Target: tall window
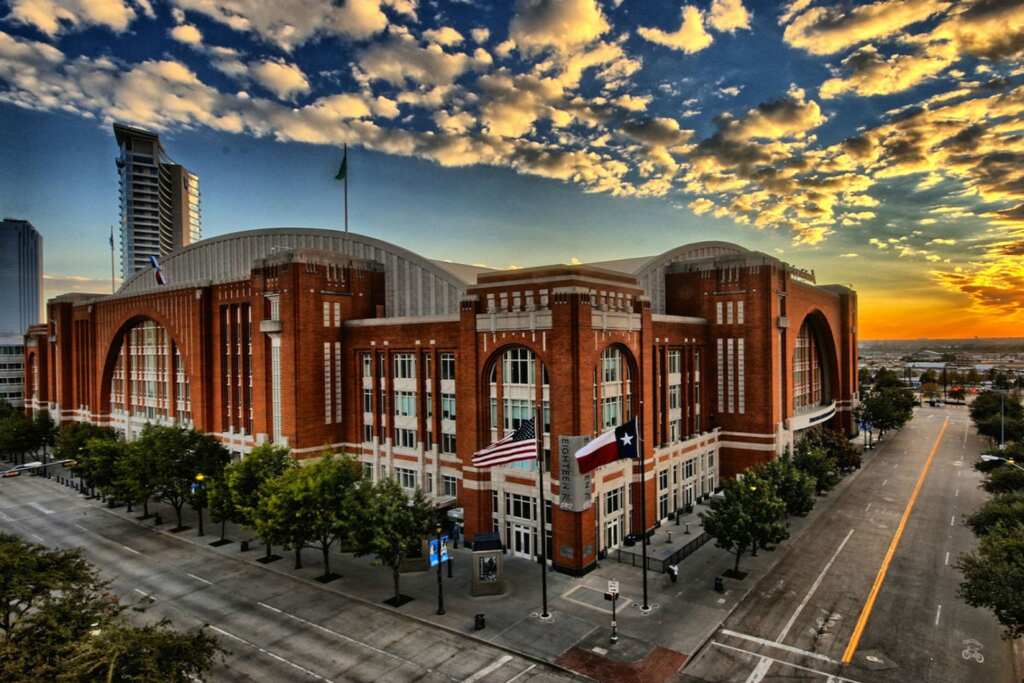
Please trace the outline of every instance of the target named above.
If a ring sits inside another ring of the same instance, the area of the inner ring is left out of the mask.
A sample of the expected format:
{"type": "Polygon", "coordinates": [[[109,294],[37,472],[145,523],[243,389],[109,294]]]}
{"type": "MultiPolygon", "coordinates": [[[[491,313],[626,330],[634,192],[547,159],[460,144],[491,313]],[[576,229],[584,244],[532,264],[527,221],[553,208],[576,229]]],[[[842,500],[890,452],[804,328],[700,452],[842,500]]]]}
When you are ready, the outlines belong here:
{"type": "Polygon", "coordinates": [[[440,364],[441,368],[440,377],[441,380],[455,380],[455,354],[450,352],[442,352],[440,355],[440,364]]]}
{"type": "Polygon", "coordinates": [[[602,352],[598,369],[594,374],[594,391],[595,413],[599,411],[600,415],[595,415],[595,426],[597,431],[604,431],[619,425],[630,418],[632,413],[631,399],[632,385],[629,364],[623,351],[616,347],[609,347],[602,352]]]}
{"type": "Polygon", "coordinates": [[[801,327],[796,340],[793,367],[793,381],[794,411],[820,405],[828,398],[824,396],[821,357],[821,351],[817,337],[806,320],[801,327]]]}
{"type": "Polygon", "coordinates": [[[394,379],[413,379],[415,376],[415,362],[413,353],[397,353],[394,357],[394,379]]]}
{"type": "MultiPolygon", "coordinates": [[[[541,398],[543,407],[542,428],[544,432],[544,462],[550,462],[550,440],[549,433],[550,415],[547,405],[549,398],[548,374],[542,368],[540,380],[541,386],[537,386],[537,359],[533,351],[524,347],[513,347],[505,350],[490,369],[488,406],[489,430],[489,440],[493,443],[516,429],[523,423],[536,417],[538,394],[541,398]]],[[[505,466],[510,468],[531,469],[535,467],[535,461],[523,461],[505,466]]]]}
{"type": "Polygon", "coordinates": [[[110,388],[110,399],[112,412],[154,420],[171,417],[171,397],[173,392],[176,397],[175,409],[177,419],[186,422],[190,420],[191,403],[189,398],[188,381],[179,351],[164,328],[152,320],[147,320],[136,325],[125,332],[120,353],[115,365],[110,388]]]}

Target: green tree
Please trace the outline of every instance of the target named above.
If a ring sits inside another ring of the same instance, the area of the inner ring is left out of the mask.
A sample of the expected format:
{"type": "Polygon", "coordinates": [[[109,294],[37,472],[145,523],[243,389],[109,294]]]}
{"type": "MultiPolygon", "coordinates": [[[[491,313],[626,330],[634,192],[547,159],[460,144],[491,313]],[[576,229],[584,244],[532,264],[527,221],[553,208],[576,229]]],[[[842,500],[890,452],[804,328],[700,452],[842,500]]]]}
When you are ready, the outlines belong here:
{"type": "Polygon", "coordinates": [[[6,534],[0,534],[0,605],[5,606],[3,638],[0,642],[0,680],[22,683],[41,681],[63,681],[82,683],[99,681],[150,682],[201,680],[222,650],[214,639],[201,630],[181,634],[168,628],[168,622],[139,628],[124,622],[123,609],[93,568],[81,556],[78,550],[50,550],[6,534]]]}
{"type": "Polygon", "coordinates": [[[810,512],[815,503],[815,478],[795,466],[788,450],[778,459],[758,465],[754,470],[759,477],[769,482],[778,496],[784,503],[787,515],[798,516],[804,516],[810,512]]]}
{"type": "MultiPolygon", "coordinates": [[[[290,455],[289,449],[271,444],[262,444],[240,460],[231,463],[226,469],[226,477],[232,501],[242,523],[255,528],[255,521],[264,483],[276,477],[288,469],[297,465],[290,455]]],[[[273,554],[271,544],[264,539],[266,547],[266,558],[273,554]]]]}
{"type": "Polygon", "coordinates": [[[921,384],[921,391],[924,398],[930,400],[936,399],[941,396],[941,389],[937,383],[931,382],[921,384]]]}
{"type": "Polygon", "coordinates": [[[1024,410],[1019,397],[1014,394],[1008,394],[992,391],[983,391],[976,396],[970,407],[970,415],[975,424],[980,427],[980,423],[984,422],[992,418],[998,419],[1003,413],[1008,420],[1018,420],[1024,417],[1024,410]]]}
{"type": "Polygon", "coordinates": [[[184,683],[200,679],[223,651],[215,638],[202,629],[180,632],[170,627],[170,620],[164,619],[157,623],[140,627],[119,623],[92,630],[88,637],[82,638],[70,648],[61,679],[71,681],[140,681],[184,683]]]}
{"type": "Polygon", "coordinates": [[[151,516],[148,507],[149,500],[155,495],[158,479],[158,454],[152,447],[153,438],[147,425],[142,431],[139,437],[128,445],[126,457],[119,461],[117,481],[119,489],[127,493],[130,501],[143,503],[143,520],[151,516]]]}
{"type": "Polygon", "coordinates": [[[236,507],[227,482],[227,467],[224,472],[207,480],[206,491],[208,505],[213,522],[221,524],[220,542],[226,541],[226,525],[228,521],[241,523],[240,515],[236,507]]]}
{"type": "Polygon", "coordinates": [[[747,488],[745,495],[750,508],[753,526],[752,533],[754,541],[752,552],[756,556],[758,548],[766,549],[785,540],[789,535],[786,523],[786,504],[778,494],[772,482],[759,476],[755,473],[747,473],[740,482],[747,488]]]}
{"type": "Polygon", "coordinates": [[[793,461],[794,465],[813,479],[815,483],[815,493],[819,495],[833,488],[838,480],[837,470],[838,464],[835,458],[831,456],[823,446],[806,440],[797,444],[796,452],[793,461]]]}
{"type": "Polygon", "coordinates": [[[328,455],[309,467],[303,468],[305,486],[311,493],[306,499],[306,512],[309,517],[309,538],[322,553],[325,579],[334,577],[330,570],[329,553],[332,546],[350,536],[353,517],[353,490],[362,477],[360,464],[349,456],[335,457],[328,455]]]}
{"type": "Polygon", "coordinates": [[[990,471],[986,480],[982,482],[982,488],[988,492],[994,494],[999,494],[1010,493],[1018,491],[1024,491],[1024,471],[1008,464],[1004,464],[990,471]]]}
{"type": "Polygon", "coordinates": [[[948,395],[950,399],[957,402],[961,402],[965,400],[966,393],[963,387],[959,385],[955,385],[949,390],[948,395]]]}
{"type": "Polygon", "coordinates": [[[1020,533],[1024,534],[1024,489],[998,495],[990,499],[979,509],[967,518],[966,523],[978,537],[983,536],[988,533],[1000,523],[1009,528],[1017,527],[1020,533]]]}
{"type": "Polygon", "coordinates": [[[310,536],[311,517],[308,506],[311,492],[306,485],[304,467],[294,467],[287,470],[263,483],[257,505],[251,514],[253,528],[263,540],[268,548],[276,544],[295,551],[295,569],[302,568],[301,550],[305,547],[310,536]]]}
{"type": "Polygon", "coordinates": [[[722,488],[722,496],[712,497],[710,501],[710,511],[701,514],[703,529],[716,541],[716,546],[735,555],[733,573],[739,573],[741,556],[753,547],[757,540],[755,529],[755,522],[749,496],[742,483],[737,479],[732,479],[725,482],[722,488]]]}
{"type": "Polygon", "coordinates": [[[353,514],[352,537],[356,556],[372,554],[384,565],[391,569],[394,589],[394,606],[401,604],[400,582],[400,570],[405,559],[418,548],[429,532],[435,519],[435,512],[421,490],[416,489],[411,500],[398,483],[391,478],[386,478],[376,483],[364,480],[359,482],[353,492],[353,504],[351,508],[353,514]]]}
{"type": "Polygon", "coordinates": [[[1024,535],[1019,527],[1009,527],[1003,524],[996,524],[981,540],[976,552],[961,555],[957,566],[964,575],[964,580],[960,585],[960,596],[971,606],[991,609],[1005,630],[1005,637],[1012,639],[1024,636],[1024,535]]]}
{"type": "Polygon", "coordinates": [[[894,371],[884,368],[880,368],[876,373],[874,378],[873,391],[877,392],[887,389],[897,388],[901,389],[906,387],[901,377],[894,371]]]}
{"type": "Polygon", "coordinates": [[[211,436],[199,433],[191,429],[151,425],[147,425],[139,439],[145,442],[145,447],[151,451],[155,465],[154,492],[155,497],[171,505],[175,511],[178,531],[182,529],[182,510],[185,504],[191,502],[195,505],[205,501],[195,499],[203,494],[192,494],[197,474],[215,475],[222,471],[231,455],[211,436]]]}
{"type": "Polygon", "coordinates": [[[939,381],[939,377],[937,372],[933,369],[928,369],[924,372],[923,372],[919,379],[920,385],[931,384],[937,384],[939,381]]]}
{"type": "Polygon", "coordinates": [[[47,409],[36,412],[33,418],[33,422],[34,442],[37,448],[42,450],[42,461],[44,464],[43,473],[46,474],[46,467],[49,450],[55,446],[58,430],[57,426],[47,409]]]}
{"type": "Polygon", "coordinates": [[[25,455],[35,449],[35,435],[32,429],[32,421],[21,412],[12,412],[0,418],[0,454],[9,461],[18,464],[24,463],[25,455]]]}
{"type": "Polygon", "coordinates": [[[94,475],[88,460],[88,451],[87,444],[92,439],[116,439],[116,432],[111,428],[92,424],[87,422],[68,422],[62,424],[57,435],[55,445],[55,456],[60,459],[74,461],[70,468],[83,482],[87,488],[94,491],[96,485],[94,475]]]}
{"type": "Polygon", "coordinates": [[[82,462],[89,475],[91,482],[104,495],[115,497],[121,497],[128,491],[121,483],[122,461],[128,457],[128,445],[119,438],[97,438],[93,437],[86,442],[82,458],[82,462]]]}

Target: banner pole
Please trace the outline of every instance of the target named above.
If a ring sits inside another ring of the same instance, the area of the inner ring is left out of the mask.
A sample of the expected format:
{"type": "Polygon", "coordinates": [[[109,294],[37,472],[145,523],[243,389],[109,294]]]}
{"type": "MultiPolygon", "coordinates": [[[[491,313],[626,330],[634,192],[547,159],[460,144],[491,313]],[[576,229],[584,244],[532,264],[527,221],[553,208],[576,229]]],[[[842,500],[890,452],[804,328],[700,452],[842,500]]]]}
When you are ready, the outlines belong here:
{"type": "Polygon", "coordinates": [[[547,595],[547,564],[546,541],[546,500],[544,482],[544,471],[546,463],[544,458],[543,443],[544,434],[543,427],[543,409],[542,400],[537,402],[535,414],[535,434],[537,449],[539,495],[539,504],[538,523],[539,527],[538,540],[541,560],[542,596],[542,608],[541,619],[549,619],[547,595]]]}
{"type": "Polygon", "coordinates": [[[645,613],[650,611],[648,596],[648,559],[647,552],[648,544],[646,530],[646,496],[645,473],[646,465],[641,434],[644,404],[642,398],[639,402],[640,409],[637,418],[637,440],[638,458],[641,470],[641,485],[640,489],[641,505],[641,517],[640,526],[642,537],[642,569],[643,591],[643,603],[641,610],[645,613]]]}

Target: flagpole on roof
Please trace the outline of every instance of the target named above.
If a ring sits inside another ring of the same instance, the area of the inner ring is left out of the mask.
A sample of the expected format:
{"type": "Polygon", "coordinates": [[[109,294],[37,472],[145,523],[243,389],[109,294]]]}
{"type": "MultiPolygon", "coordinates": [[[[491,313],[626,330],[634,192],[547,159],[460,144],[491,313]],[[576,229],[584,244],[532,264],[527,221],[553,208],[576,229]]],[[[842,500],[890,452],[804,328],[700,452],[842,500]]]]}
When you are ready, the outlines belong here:
{"type": "Polygon", "coordinates": [[[114,228],[112,224],[110,226],[110,236],[109,241],[111,257],[111,286],[112,290],[111,293],[114,294],[116,290],[115,285],[115,257],[114,252],[115,248],[114,243],[114,228]]]}
{"type": "Polygon", "coordinates": [[[542,588],[542,611],[540,618],[545,620],[551,618],[548,611],[547,590],[547,570],[546,535],[546,501],[544,481],[544,470],[546,465],[544,456],[543,441],[544,437],[543,424],[543,401],[539,399],[536,403],[536,409],[534,419],[535,434],[537,449],[539,500],[539,525],[538,544],[540,548],[542,588]]]}

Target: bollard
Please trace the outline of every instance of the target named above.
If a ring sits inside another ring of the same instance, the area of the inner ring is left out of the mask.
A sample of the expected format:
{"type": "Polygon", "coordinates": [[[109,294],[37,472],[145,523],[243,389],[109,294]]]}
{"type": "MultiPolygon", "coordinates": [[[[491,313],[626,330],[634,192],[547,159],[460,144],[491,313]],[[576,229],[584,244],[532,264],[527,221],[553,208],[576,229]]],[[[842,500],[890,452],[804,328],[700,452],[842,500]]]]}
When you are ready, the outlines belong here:
{"type": "Polygon", "coordinates": [[[687,522],[685,526],[685,531],[683,532],[687,535],[689,535],[691,533],[689,529],[689,522],[687,522]]]}
{"type": "Polygon", "coordinates": [[[244,540],[240,542],[240,552],[248,552],[250,549],[250,544],[248,540],[244,540]]]}
{"type": "Polygon", "coordinates": [[[450,555],[446,565],[448,565],[447,570],[448,578],[453,578],[452,559],[450,555]]]}
{"type": "Polygon", "coordinates": [[[480,631],[484,629],[486,625],[484,613],[476,613],[474,620],[474,630],[480,631]]]}
{"type": "Polygon", "coordinates": [[[672,531],[669,529],[667,532],[667,540],[666,542],[670,544],[672,543],[672,531]]]}
{"type": "Polygon", "coordinates": [[[714,580],[714,589],[716,592],[723,593],[724,591],[724,582],[720,576],[716,576],[714,580]]]}

